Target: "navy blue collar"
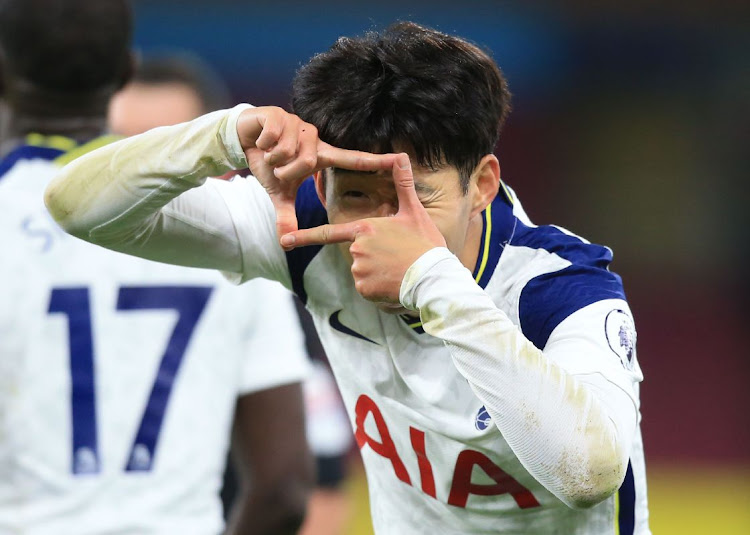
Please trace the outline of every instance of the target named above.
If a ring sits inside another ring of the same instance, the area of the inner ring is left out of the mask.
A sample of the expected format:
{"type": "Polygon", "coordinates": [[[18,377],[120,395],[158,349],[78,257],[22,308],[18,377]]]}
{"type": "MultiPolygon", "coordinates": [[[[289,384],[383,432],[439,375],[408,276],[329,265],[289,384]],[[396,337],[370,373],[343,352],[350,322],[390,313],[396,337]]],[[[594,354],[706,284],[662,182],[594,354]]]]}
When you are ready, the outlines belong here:
{"type": "Polygon", "coordinates": [[[60,149],[45,146],[29,145],[22,145],[9,152],[0,162],[0,181],[20,160],[28,160],[39,159],[52,161],[66,152],[60,149]]]}
{"type": "MultiPolygon", "coordinates": [[[[513,211],[513,197],[502,183],[500,191],[494,200],[482,213],[483,227],[477,259],[472,275],[481,289],[486,287],[494,272],[504,248],[512,237],[516,221],[513,211]]],[[[424,333],[421,320],[402,314],[401,319],[418,334],[424,333]]]]}
{"type": "Polygon", "coordinates": [[[477,259],[473,272],[474,279],[480,287],[485,288],[492,276],[505,246],[511,239],[516,222],[513,212],[513,200],[505,185],[501,183],[501,190],[491,204],[482,212],[483,228],[477,259]]]}

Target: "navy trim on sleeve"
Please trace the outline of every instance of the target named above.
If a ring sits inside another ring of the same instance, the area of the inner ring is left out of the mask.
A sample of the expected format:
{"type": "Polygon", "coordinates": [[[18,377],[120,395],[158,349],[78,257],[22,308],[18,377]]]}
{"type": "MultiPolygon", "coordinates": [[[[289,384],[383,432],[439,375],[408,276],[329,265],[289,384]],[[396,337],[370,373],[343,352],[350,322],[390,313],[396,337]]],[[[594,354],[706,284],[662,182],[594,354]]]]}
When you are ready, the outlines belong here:
{"type": "Polygon", "coordinates": [[[62,155],[65,151],[55,148],[30,145],[21,145],[5,156],[0,162],[0,179],[6,175],[8,171],[12,169],[15,164],[21,160],[31,160],[36,159],[49,160],[53,160],[62,155]]]}
{"type": "MultiPolygon", "coordinates": [[[[327,214],[316,193],[313,179],[309,178],[302,183],[297,193],[295,205],[299,229],[313,228],[328,223],[327,214]]],[[[307,296],[304,286],[304,272],[309,264],[322,248],[321,244],[297,248],[285,253],[292,283],[292,289],[302,302],[306,304],[307,296]]]]}
{"type": "Polygon", "coordinates": [[[545,250],[571,262],[570,266],[562,270],[541,275],[530,280],[521,292],[519,304],[519,318],[523,333],[538,349],[543,349],[556,326],[573,313],[586,306],[605,299],[625,299],[621,278],[607,269],[612,259],[612,251],[604,246],[586,243],[576,236],[571,236],[554,227],[548,226],[530,228],[519,221],[512,245],[545,250]]]}
{"type": "Polygon", "coordinates": [[[617,521],[619,525],[619,531],[620,535],[633,535],[635,527],[635,505],[636,497],[634,477],[631,461],[628,465],[625,478],[618,492],[619,508],[618,517],[617,521]]]}

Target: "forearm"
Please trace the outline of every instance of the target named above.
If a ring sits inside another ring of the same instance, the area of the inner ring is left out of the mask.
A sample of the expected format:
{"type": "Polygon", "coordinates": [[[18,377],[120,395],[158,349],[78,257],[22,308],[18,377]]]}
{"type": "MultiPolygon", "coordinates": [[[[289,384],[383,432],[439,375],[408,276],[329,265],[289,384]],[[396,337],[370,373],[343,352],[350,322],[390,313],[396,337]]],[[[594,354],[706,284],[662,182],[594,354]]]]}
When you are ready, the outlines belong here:
{"type": "Polygon", "coordinates": [[[235,415],[233,435],[233,456],[238,472],[243,493],[232,514],[229,533],[259,535],[296,533],[304,520],[308,500],[314,484],[314,467],[305,437],[304,409],[301,383],[290,383],[244,395],[238,399],[235,415]],[[285,418],[277,418],[282,413],[285,418]]]}
{"type": "Polygon", "coordinates": [[[300,497],[300,498],[293,508],[288,501],[280,501],[273,499],[266,499],[252,492],[245,496],[241,497],[234,506],[226,533],[228,535],[295,535],[301,527],[305,517],[306,495],[300,497]]]}
{"type": "Polygon", "coordinates": [[[611,404],[602,402],[596,391],[553,362],[534,346],[473,280],[470,273],[446,249],[433,249],[413,265],[407,273],[401,288],[401,299],[405,306],[419,310],[425,331],[443,340],[451,352],[456,367],[466,378],[519,460],[534,477],[561,500],[573,507],[585,507],[597,503],[612,494],[622,483],[629,453],[628,437],[632,435],[629,417],[623,419],[612,414],[611,404]]]}
{"type": "Polygon", "coordinates": [[[173,200],[189,190],[203,184],[208,176],[218,176],[233,168],[244,167],[244,157],[227,140],[232,136],[236,137],[236,122],[242,107],[231,110],[213,113],[183,124],[157,129],[98,149],[70,163],[48,186],[45,197],[49,211],[60,225],[73,235],[103,246],[144,257],[184,264],[209,263],[205,266],[236,271],[239,256],[232,241],[233,230],[228,213],[213,211],[216,201],[200,195],[189,195],[173,200]],[[212,254],[194,255],[194,249],[206,246],[212,254]]]}

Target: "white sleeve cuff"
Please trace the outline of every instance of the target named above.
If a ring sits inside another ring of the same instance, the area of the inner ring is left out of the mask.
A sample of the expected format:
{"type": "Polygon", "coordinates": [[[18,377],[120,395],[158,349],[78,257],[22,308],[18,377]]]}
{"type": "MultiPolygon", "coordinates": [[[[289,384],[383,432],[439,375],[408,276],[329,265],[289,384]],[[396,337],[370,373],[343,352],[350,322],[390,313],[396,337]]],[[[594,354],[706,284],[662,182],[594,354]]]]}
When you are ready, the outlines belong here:
{"type": "Polygon", "coordinates": [[[445,247],[435,247],[425,253],[412,264],[405,274],[400,287],[400,301],[403,306],[410,310],[418,310],[417,301],[417,290],[420,284],[424,279],[428,272],[432,270],[436,265],[446,261],[450,262],[455,261],[460,269],[466,270],[457,258],[445,247]]]}
{"type": "Polygon", "coordinates": [[[248,164],[240,142],[237,130],[237,124],[240,116],[244,111],[254,107],[249,104],[239,104],[230,110],[229,114],[225,123],[224,127],[220,132],[221,140],[226,149],[229,161],[235,169],[242,169],[248,167],[248,164]]]}

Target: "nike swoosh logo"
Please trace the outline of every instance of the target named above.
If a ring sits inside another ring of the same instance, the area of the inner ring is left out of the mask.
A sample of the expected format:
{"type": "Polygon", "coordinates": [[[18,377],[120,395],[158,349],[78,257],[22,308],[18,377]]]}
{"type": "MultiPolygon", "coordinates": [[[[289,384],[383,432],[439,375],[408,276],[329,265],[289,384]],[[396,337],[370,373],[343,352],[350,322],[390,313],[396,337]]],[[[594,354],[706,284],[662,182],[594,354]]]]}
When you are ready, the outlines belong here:
{"type": "Polygon", "coordinates": [[[378,343],[364,336],[344,325],[339,321],[339,315],[343,309],[335,311],[329,318],[329,323],[333,329],[345,334],[374,344],[379,345],[378,343]]]}

